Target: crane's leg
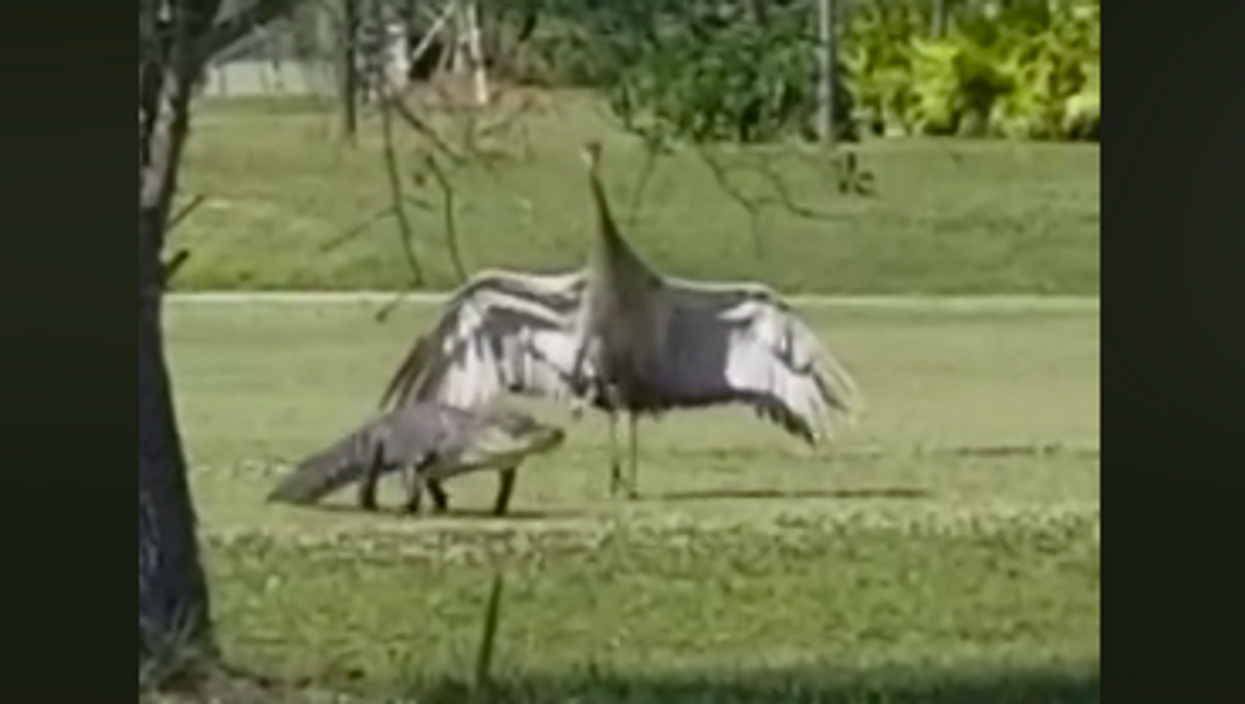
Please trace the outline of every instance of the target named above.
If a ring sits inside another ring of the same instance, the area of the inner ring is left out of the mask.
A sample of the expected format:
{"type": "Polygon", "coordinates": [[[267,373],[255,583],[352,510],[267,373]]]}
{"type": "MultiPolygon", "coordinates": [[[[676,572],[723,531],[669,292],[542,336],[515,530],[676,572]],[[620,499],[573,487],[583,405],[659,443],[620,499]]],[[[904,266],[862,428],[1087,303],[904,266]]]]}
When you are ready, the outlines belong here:
{"type": "Polygon", "coordinates": [[[517,477],[517,465],[499,470],[499,489],[493,511],[494,515],[499,516],[504,515],[507,509],[509,500],[513,490],[515,481],[517,477]]]}
{"type": "Polygon", "coordinates": [[[623,481],[618,450],[617,433],[617,415],[615,411],[611,409],[608,414],[610,457],[610,468],[611,472],[610,485],[610,493],[611,497],[617,496],[622,486],[623,481]]]}
{"type": "Polygon", "coordinates": [[[630,450],[630,459],[628,485],[628,497],[632,499],[638,499],[638,414],[631,412],[628,415],[629,420],[630,450]]]}

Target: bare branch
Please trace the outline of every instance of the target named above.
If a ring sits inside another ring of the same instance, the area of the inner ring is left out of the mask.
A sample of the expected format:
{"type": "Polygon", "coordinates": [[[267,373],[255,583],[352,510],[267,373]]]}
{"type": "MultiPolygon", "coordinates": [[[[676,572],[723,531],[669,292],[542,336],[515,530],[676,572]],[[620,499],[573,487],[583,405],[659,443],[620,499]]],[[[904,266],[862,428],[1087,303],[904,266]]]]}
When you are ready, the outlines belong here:
{"type": "Polygon", "coordinates": [[[393,214],[393,205],[388,205],[371,214],[339,236],[322,245],[320,249],[321,254],[328,253],[339,248],[360,235],[377,222],[393,214]]]}
{"type": "Polygon", "coordinates": [[[204,63],[244,38],[256,28],[261,27],[286,14],[298,0],[259,0],[246,9],[239,11],[215,24],[197,43],[196,56],[199,62],[204,63]]]}
{"type": "Polygon", "coordinates": [[[411,127],[431,140],[437,148],[445,154],[453,161],[460,164],[466,162],[466,158],[449,145],[434,129],[411,111],[401,99],[395,99],[390,101],[400,117],[411,127]]]}
{"type": "Polygon", "coordinates": [[[424,283],[424,272],[413,247],[413,228],[403,206],[404,201],[401,181],[396,152],[393,143],[392,116],[390,107],[395,101],[391,100],[386,89],[382,94],[380,103],[384,141],[383,153],[393,206],[393,211],[398,220],[400,231],[400,238],[407,263],[412,275],[412,286],[417,287],[424,283]]]}
{"type": "Polygon", "coordinates": [[[764,252],[759,226],[761,208],[764,204],[764,198],[757,202],[752,201],[730,182],[725,168],[715,160],[703,146],[698,144],[695,148],[702,160],[709,168],[719,186],[734,200],[749,213],[750,221],[750,229],[756,254],[760,257],[764,252]]]}
{"type": "Polygon", "coordinates": [[[176,274],[189,258],[190,254],[189,250],[183,249],[177,251],[169,261],[163,264],[161,273],[163,284],[166,288],[176,274]]]}

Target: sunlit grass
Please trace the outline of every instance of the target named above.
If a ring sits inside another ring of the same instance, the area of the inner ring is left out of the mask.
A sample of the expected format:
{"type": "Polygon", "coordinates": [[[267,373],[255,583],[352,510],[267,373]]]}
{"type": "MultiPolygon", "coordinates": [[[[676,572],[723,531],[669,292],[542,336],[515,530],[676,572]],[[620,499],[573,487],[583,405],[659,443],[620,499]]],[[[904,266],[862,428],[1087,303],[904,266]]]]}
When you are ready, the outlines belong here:
{"type": "MultiPolygon", "coordinates": [[[[411,519],[357,513],[348,494],[316,509],[265,505],[261,498],[291,462],[336,438],[370,411],[387,375],[431,309],[403,307],[390,325],[374,324],[368,305],[218,305],[172,301],[168,312],[171,355],[220,635],[229,659],[260,671],[368,697],[412,696],[419,701],[467,701],[490,581],[499,570],[507,575],[494,662],[498,701],[903,701],[964,702],[1097,701],[1100,609],[1099,320],[1095,307],[1021,309],[832,306],[805,310],[814,327],[859,379],[871,411],[840,444],[816,454],[740,409],[686,413],[642,425],[641,500],[630,503],[608,499],[604,422],[593,416],[572,425],[564,409],[532,403],[542,417],[571,431],[564,449],[523,466],[508,518],[487,517],[497,477],[473,474],[450,484],[452,515],[411,519]]],[[[398,493],[387,486],[381,500],[392,506],[398,493]]]]}

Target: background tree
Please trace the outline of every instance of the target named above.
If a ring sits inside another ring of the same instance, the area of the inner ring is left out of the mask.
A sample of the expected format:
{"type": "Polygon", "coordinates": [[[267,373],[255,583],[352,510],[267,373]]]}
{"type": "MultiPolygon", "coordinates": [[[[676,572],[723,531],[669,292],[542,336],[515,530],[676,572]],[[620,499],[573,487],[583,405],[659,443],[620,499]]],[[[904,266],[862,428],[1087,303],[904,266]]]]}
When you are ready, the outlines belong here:
{"type": "Polygon", "coordinates": [[[184,254],[165,264],[162,255],[183,148],[188,133],[192,87],[208,59],[245,36],[250,30],[288,12],[297,0],[259,0],[220,19],[222,0],[140,0],[139,195],[139,652],[140,677],[175,662],[169,658],[176,653],[215,654],[208,595],[195,534],[195,513],[187,482],[186,469],[165,355],[161,314],[165,283],[184,254]]]}

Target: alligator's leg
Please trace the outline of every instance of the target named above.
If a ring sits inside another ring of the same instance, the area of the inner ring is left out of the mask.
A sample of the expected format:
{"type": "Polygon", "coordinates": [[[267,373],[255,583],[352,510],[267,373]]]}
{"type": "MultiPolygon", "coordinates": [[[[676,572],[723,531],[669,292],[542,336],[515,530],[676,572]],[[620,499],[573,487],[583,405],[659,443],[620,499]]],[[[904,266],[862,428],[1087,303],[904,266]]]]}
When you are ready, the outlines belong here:
{"type": "Polygon", "coordinates": [[[375,511],[377,507],[377,483],[381,473],[383,456],[381,449],[377,448],[369,462],[359,483],[358,492],[358,504],[361,509],[367,511],[375,511]]]}
{"type": "Polygon", "coordinates": [[[443,513],[448,510],[448,495],[441,485],[440,480],[428,478],[424,484],[432,498],[436,512],[443,513]]]}
{"type": "Polygon", "coordinates": [[[406,513],[413,514],[418,512],[422,493],[425,488],[432,497],[436,513],[444,513],[448,507],[448,496],[442,487],[440,481],[429,476],[429,471],[437,461],[436,455],[430,455],[409,467],[408,472],[406,513]]]}
{"type": "Polygon", "coordinates": [[[425,481],[422,470],[422,466],[418,465],[407,466],[404,472],[407,496],[401,510],[402,514],[413,516],[418,515],[425,481]]]}

